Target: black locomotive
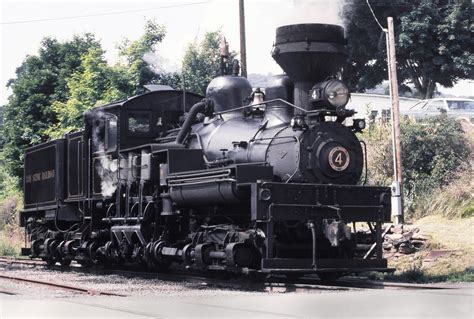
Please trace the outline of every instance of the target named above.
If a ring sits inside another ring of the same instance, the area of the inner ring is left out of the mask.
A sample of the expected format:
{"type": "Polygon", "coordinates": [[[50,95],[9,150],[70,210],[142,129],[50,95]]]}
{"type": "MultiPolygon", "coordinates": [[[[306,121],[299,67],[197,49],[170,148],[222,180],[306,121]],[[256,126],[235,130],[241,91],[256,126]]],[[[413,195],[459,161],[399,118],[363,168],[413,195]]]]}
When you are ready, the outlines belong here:
{"type": "Polygon", "coordinates": [[[364,150],[355,134],[364,128],[363,120],[354,120],[351,127],[342,123],[355,112],[344,108],[350,96],[346,85],[334,77],[345,62],[344,31],[340,26],[320,24],[286,25],[277,29],[272,56],[288,75],[277,76],[264,92],[252,89],[247,79],[233,75],[219,76],[208,85],[206,97],[165,88],[92,109],[84,115],[84,130],[68,134],[63,138],[32,147],[26,151],[24,185],[25,205],[20,218],[31,243],[24,253],[54,263],[69,264],[73,259],[84,265],[99,264],[142,263],[159,270],[167,269],[172,263],[189,268],[243,272],[315,273],[333,278],[345,273],[373,270],[387,271],[387,261],[382,258],[381,233],[382,222],[390,221],[390,189],[386,187],[363,186],[364,150]],[[364,235],[355,228],[358,222],[369,223],[372,236],[364,235]]]}

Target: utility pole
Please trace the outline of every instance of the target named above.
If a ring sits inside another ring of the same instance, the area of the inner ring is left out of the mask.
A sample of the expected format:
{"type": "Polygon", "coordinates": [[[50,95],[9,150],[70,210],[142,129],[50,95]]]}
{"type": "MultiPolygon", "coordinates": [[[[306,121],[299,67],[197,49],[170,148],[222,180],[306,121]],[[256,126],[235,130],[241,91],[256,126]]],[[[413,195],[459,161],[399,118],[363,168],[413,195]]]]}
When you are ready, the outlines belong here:
{"type": "Polygon", "coordinates": [[[246,50],[246,46],[245,25],[245,19],[244,4],[244,0],[239,0],[239,10],[240,32],[240,46],[241,68],[241,76],[246,77],[247,77],[247,71],[246,50]]]}
{"type": "Polygon", "coordinates": [[[391,106],[392,130],[392,144],[394,168],[394,181],[392,184],[392,215],[396,224],[402,224],[404,219],[403,212],[402,190],[403,184],[401,156],[400,120],[399,109],[398,83],[397,79],[395,45],[394,26],[392,17],[388,17],[387,20],[388,27],[387,34],[388,77],[389,81],[391,106]]]}

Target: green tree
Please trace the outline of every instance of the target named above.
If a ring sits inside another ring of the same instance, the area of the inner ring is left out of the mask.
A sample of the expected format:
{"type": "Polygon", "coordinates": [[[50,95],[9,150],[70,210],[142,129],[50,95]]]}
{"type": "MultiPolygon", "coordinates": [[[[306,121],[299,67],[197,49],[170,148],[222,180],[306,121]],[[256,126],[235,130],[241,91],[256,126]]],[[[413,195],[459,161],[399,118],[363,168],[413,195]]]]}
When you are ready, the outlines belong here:
{"type": "Polygon", "coordinates": [[[118,72],[124,74],[127,80],[127,87],[122,89],[130,95],[142,94],[146,91],[143,85],[150,84],[164,84],[174,86],[179,86],[179,75],[171,73],[159,72],[144,59],[145,55],[157,55],[157,44],[163,40],[166,34],[166,28],[152,20],[150,20],[145,23],[144,33],[140,38],[134,41],[126,40],[119,46],[120,54],[123,60],[122,64],[117,65],[118,72]]]}
{"type": "Polygon", "coordinates": [[[83,126],[83,112],[97,105],[105,104],[112,101],[125,98],[126,94],[118,89],[126,86],[126,80],[122,74],[117,72],[117,69],[109,66],[104,57],[104,51],[99,48],[91,48],[86,54],[82,56],[80,68],[67,80],[70,97],[66,102],[56,101],[52,104],[52,108],[56,115],[57,122],[46,130],[46,134],[52,138],[60,138],[64,133],[76,130],[83,126]]]}
{"type": "Polygon", "coordinates": [[[113,66],[109,66],[104,57],[104,52],[100,47],[92,48],[81,58],[81,66],[67,81],[70,98],[66,101],[57,101],[51,106],[58,120],[56,124],[50,127],[47,132],[51,138],[58,138],[66,132],[72,131],[82,127],[83,113],[92,107],[145,92],[144,85],[153,83],[175,85],[180,82],[180,75],[172,73],[158,72],[159,66],[150,64],[146,60],[146,56],[157,54],[156,45],[162,41],[165,35],[165,28],[153,21],[149,21],[145,24],[144,33],[139,39],[134,41],[124,40],[119,48],[122,61],[113,66]]]}
{"type": "MultiPolygon", "coordinates": [[[[465,0],[425,0],[403,1],[371,0],[374,12],[385,29],[387,16],[394,17],[396,40],[396,50],[398,66],[398,77],[400,84],[407,83],[413,84],[416,90],[416,95],[421,98],[431,98],[436,90],[436,84],[440,84],[446,87],[452,87],[458,80],[473,78],[474,55],[471,49],[474,43],[471,35],[474,25],[471,20],[472,10],[471,1],[465,0]]],[[[345,6],[343,15],[346,20],[349,52],[348,63],[343,76],[352,89],[362,92],[377,85],[387,78],[386,63],[386,50],[385,37],[373,18],[364,0],[357,0],[351,5],[345,6]]]]}
{"type": "MultiPolygon", "coordinates": [[[[3,121],[3,116],[4,110],[2,106],[0,106],[0,132],[2,131],[3,121]]],[[[0,134],[0,150],[4,149],[3,148],[4,141],[3,134],[0,134]]]]}
{"type": "MultiPolygon", "coordinates": [[[[219,48],[223,35],[221,31],[206,32],[202,41],[189,44],[184,55],[182,65],[182,71],[184,75],[186,90],[203,95],[204,95],[208,84],[215,77],[219,74],[220,66],[220,52],[219,48]]],[[[226,73],[231,73],[232,66],[235,60],[236,52],[232,51],[229,58],[229,69],[226,73]]]]}
{"type": "Polygon", "coordinates": [[[76,36],[71,40],[62,43],[52,38],[45,38],[41,44],[38,55],[28,56],[16,71],[16,78],[9,81],[8,85],[13,92],[4,108],[4,121],[1,133],[5,142],[4,149],[5,165],[9,173],[15,176],[22,176],[24,148],[47,140],[47,129],[56,123],[56,118],[51,106],[55,101],[66,102],[69,97],[67,82],[68,78],[80,67],[82,62],[81,57],[92,48],[96,48],[100,46],[92,34],[86,34],[82,36],[76,36]]]}

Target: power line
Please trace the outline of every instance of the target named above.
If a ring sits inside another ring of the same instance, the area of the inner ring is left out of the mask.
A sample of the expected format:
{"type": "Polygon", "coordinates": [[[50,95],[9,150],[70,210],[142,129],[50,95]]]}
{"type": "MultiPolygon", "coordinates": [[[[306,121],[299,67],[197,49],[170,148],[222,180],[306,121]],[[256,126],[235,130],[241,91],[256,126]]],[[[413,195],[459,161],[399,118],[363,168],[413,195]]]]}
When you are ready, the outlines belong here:
{"type": "Polygon", "coordinates": [[[117,15],[131,13],[148,11],[162,9],[174,8],[179,7],[183,7],[197,5],[208,3],[210,1],[201,1],[203,2],[188,3],[176,5],[171,5],[167,6],[157,7],[142,9],[119,11],[105,13],[101,13],[85,15],[70,16],[66,17],[50,18],[39,19],[29,20],[25,20],[5,22],[0,23],[1,25],[20,24],[38,22],[65,20],[82,18],[93,17],[113,15],[117,15]]]}
{"type": "Polygon", "coordinates": [[[387,32],[387,30],[383,28],[376,16],[369,2],[369,0],[366,0],[368,6],[376,22],[383,32],[387,32]]]}

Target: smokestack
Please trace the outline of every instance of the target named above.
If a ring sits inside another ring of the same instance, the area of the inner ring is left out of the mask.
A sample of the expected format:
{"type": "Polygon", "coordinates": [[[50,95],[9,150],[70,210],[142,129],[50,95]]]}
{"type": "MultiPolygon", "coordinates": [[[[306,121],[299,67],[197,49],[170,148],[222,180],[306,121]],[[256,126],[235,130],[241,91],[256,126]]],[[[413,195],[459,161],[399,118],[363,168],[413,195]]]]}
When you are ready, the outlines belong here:
{"type": "Polygon", "coordinates": [[[275,43],[272,52],[272,57],[282,68],[294,83],[294,101],[296,105],[307,110],[312,109],[309,101],[308,92],[314,84],[324,81],[328,77],[337,73],[346,61],[346,51],[344,37],[344,30],[341,26],[326,24],[296,24],[284,26],[277,28],[275,43]]]}

